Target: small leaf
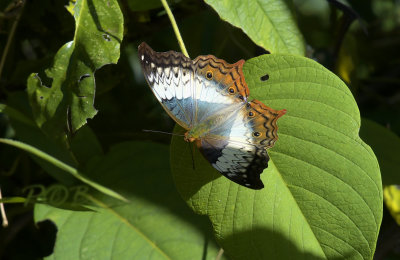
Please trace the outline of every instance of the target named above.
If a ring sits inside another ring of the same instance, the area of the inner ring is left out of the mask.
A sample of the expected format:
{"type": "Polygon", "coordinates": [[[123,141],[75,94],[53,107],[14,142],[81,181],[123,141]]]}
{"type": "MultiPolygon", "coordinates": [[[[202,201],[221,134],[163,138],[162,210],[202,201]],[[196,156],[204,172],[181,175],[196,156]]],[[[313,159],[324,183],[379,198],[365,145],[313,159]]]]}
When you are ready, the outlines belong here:
{"type": "Polygon", "coordinates": [[[59,139],[64,139],[67,132],[74,132],[85,124],[88,118],[93,118],[97,112],[93,106],[95,91],[95,83],[94,74],[97,69],[106,64],[116,63],[119,57],[119,47],[122,39],[123,27],[123,17],[116,0],[99,1],[83,0],[77,0],[75,4],[74,15],[76,23],[75,35],[73,41],[66,43],[56,54],[53,67],[46,70],[46,74],[52,81],[51,86],[44,86],[38,74],[32,74],[28,79],[28,92],[36,123],[41,127],[44,132],[59,139]]]}
{"type": "Polygon", "coordinates": [[[295,20],[291,11],[287,5],[287,1],[281,0],[206,0],[204,1],[213,7],[223,20],[225,20],[233,25],[242,29],[254,43],[262,47],[272,53],[288,53],[301,55],[305,55],[305,46],[302,35],[296,25],[295,20]]]}
{"type": "Polygon", "coordinates": [[[176,184],[181,195],[195,212],[208,215],[213,224],[217,240],[231,258],[266,259],[320,258],[325,259],[372,259],[382,218],[382,187],[378,162],[370,147],[359,138],[360,118],[356,102],[346,85],[332,73],[310,59],[289,55],[270,54],[261,56],[248,60],[243,68],[246,81],[250,89],[250,96],[275,109],[287,109],[287,114],[278,120],[278,131],[279,139],[273,148],[267,151],[271,158],[268,168],[261,175],[265,188],[259,191],[251,190],[233,183],[218,173],[196,150],[194,160],[196,169],[193,170],[190,149],[181,137],[174,136],[171,145],[171,165],[176,184]],[[268,73],[268,79],[260,79],[268,73]]]}
{"type": "Polygon", "coordinates": [[[400,189],[398,185],[388,185],[384,187],[384,200],[387,208],[395,221],[396,221],[397,225],[400,225],[400,189]]]}
{"type": "Polygon", "coordinates": [[[93,201],[104,208],[96,208],[96,212],[81,212],[62,210],[42,205],[35,205],[35,222],[51,219],[58,227],[57,239],[52,257],[67,259],[101,259],[105,258],[114,259],[215,259],[219,249],[213,240],[208,221],[203,217],[195,215],[185,204],[174,189],[172,180],[169,173],[168,148],[164,145],[148,143],[128,142],[114,146],[107,155],[99,159],[94,160],[86,170],[97,176],[99,181],[110,184],[113,189],[123,192],[130,202],[122,204],[101,196],[93,201]]]}

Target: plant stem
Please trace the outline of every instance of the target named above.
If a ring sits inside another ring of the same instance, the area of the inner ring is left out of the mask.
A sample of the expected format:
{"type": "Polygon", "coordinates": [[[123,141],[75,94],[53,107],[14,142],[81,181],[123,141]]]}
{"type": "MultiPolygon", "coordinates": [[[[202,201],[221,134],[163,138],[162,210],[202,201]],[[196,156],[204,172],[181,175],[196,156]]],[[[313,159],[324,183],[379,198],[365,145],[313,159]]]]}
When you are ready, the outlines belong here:
{"type": "MultiPolygon", "coordinates": [[[[7,227],[8,226],[8,222],[7,217],[5,211],[3,202],[0,202],[0,208],[2,219],[2,225],[3,227],[7,227]]],[[[2,199],[1,187],[0,190],[0,199],[2,199]]]]}
{"type": "Polygon", "coordinates": [[[224,252],[224,249],[222,248],[221,247],[216,258],[216,260],[220,260],[224,252]]]}
{"type": "Polygon", "coordinates": [[[177,38],[179,44],[182,52],[185,56],[189,58],[188,52],[187,51],[180,33],[179,30],[178,26],[172,13],[168,5],[167,0],[161,0],[161,2],[163,5],[171,22],[173,28],[177,38]]]}
{"type": "Polygon", "coordinates": [[[0,62],[0,80],[2,72],[10,46],[13,38],[23,10],[24,4],[25,6],[25,1],[22,1],[22,3],[20,7],[20,10],[18,10],[18,14],[17,14],[13,23],[9,34],[7,40],[2,56],[0,62]]]}

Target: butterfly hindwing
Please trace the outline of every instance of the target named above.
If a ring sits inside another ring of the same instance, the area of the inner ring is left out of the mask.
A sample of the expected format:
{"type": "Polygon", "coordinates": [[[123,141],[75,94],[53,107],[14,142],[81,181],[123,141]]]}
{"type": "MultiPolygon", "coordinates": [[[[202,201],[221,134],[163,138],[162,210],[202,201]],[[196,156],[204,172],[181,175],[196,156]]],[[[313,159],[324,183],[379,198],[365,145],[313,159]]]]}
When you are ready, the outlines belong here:
{"type": "Polygon", "coordinates": [[[269,158],[266,149],[272,147],[278,138],[276,120],[286,112],[285,110],[276,111],[266,106],[259,101],[253,100],[245,105],[236,113],[226,118],[223,124],[210,130],[208,134],[197,143],[201,152],[215,168],[232,181],[249,188],[256,189],[261,189],[263,185],[259,176],[267,166],[269,158]]]}
{"type": "Polygon", "coordinates": [[[250,144],[231,142],[228,140],[222,140],[218,141],[206,138],[199,141],[200,143],[199,149],[203,155],[211,164],[215,168],[223,175],[234,182],[246,187],[254,189],[262,189],[264,186],[260,178],[260,175],[267,166],[269,158],[266,150],[250,144]]]}

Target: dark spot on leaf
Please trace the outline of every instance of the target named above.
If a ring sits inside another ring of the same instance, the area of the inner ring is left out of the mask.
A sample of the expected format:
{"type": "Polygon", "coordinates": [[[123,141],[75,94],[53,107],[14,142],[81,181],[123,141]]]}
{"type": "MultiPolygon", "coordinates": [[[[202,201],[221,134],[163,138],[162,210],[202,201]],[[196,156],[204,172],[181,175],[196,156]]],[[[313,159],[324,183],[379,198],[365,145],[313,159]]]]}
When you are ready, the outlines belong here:
{"type": "Polygon", "coordinates": [[[42,99],[45,97],[41,96],[38,98],[42,99]]]}
{"type": "Polygon", "coordinates": [[[267,74],[265,75],[260,78],[262,80],[260,81],[265,81],[269,79],[269,75],[267,74]]]}
{"type": "Polygon", "coordinates": [[[102,35],[105,40],[107,41],[111,41],[111,37],[107,34],[104,34],[102,35]]]}

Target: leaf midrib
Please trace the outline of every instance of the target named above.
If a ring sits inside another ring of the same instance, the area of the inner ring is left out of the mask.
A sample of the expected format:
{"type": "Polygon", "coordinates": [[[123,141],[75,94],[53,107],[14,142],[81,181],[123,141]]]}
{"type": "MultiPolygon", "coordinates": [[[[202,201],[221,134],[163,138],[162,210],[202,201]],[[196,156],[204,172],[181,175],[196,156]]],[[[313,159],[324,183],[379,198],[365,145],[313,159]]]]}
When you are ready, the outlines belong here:
{"type": "Polygon", "coordinates": [[[102,202],[92,197],[90,199],[107,211],[113,215],[129,228],[131,229],[144,239],[147,243],[157,251],[164,257],[167,259],[172,259],[159,247],[146,235],[137,227],[132,223],[127,219],[121,215],[119,213],[102,202]]]}

